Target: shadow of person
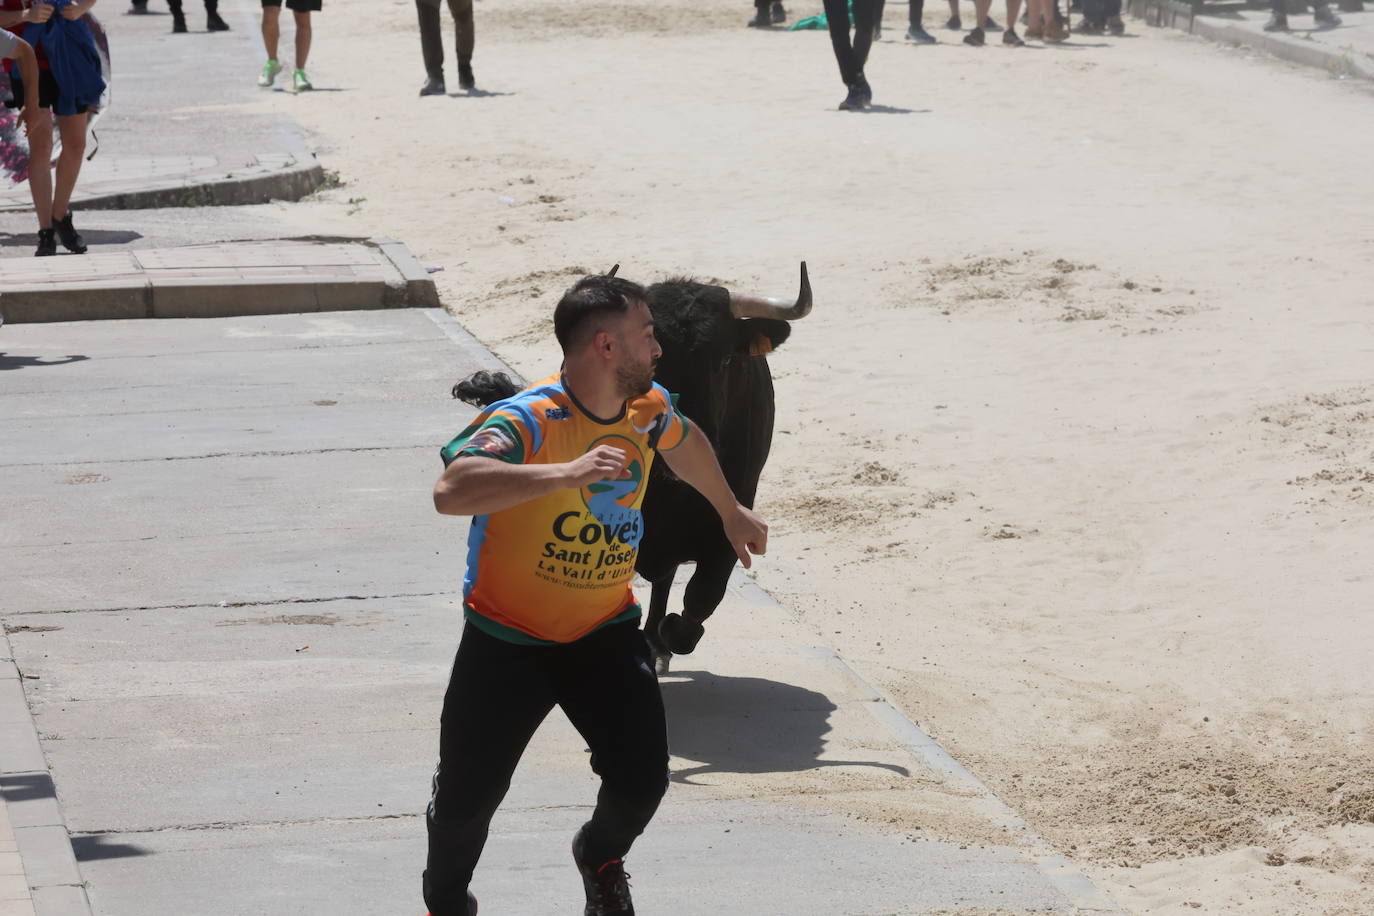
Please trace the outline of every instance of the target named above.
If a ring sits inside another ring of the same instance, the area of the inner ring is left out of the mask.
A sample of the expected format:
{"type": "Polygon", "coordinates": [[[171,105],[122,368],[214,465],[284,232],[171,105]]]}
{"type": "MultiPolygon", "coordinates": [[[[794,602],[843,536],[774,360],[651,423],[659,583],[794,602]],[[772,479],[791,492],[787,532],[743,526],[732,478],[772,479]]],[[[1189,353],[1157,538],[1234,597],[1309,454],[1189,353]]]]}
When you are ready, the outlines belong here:
{"type": "MultiPolygon", "coordinates": [[[[128,230],[114,230],[94,229],[83,226],[80,231],[87,245],[110,245],[130,243],[144,237],[140,233],[128,230]]],[[[0,232],[0,247],[30,247],[36,244],[36,233],[18,233],[0,232]]]]}
{"type": "Polygon", "coordinates": [[[117,842],[107,835],[100,834],[72,835],[71,844],[76,860],[82,862],[150,855],[150,850],[133,844],[117,842]]]}
{"type": "Polygon", "coordinates": [[[90,359],[84,355],[70,355],[62,359],[48,360],[43,357],[29,356],[16,356],[0,351],[0,371],[18,369],[30,367],[38,367],[55,366],[90,359]]]}
{"type": "Polygon", "coordinates": [[[769,773],[796,772],[831,766],[870,766],[909,776],[907,768],[883,762],[819,759],[825,748],[830,714],[838,708],[829,698],[819,692],[763,678],[723,676],[703,671],[674,672],[659,681],[667,715],[670,752],[701,764],[671,773],[672,781],[691,785],[691,777],[705,773],[769,773]]]}

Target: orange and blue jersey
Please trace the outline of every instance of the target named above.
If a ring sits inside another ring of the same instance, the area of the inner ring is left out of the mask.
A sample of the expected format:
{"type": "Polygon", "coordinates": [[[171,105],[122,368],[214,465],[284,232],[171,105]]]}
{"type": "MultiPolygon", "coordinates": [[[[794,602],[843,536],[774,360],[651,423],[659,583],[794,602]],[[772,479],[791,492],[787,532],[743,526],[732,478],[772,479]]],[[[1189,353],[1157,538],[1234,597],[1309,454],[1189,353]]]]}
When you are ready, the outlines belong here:
{"type": "Polygon", "coordinates": [[[627,479],[605,479],[581,488],[568,488],[471,520],[464,588],[465,615],[472,624],[500,639],[523,644],[569,643],[605,625],[638,618],[641,611],[630,586],[643,527],[641,507],[655,451],[678,448],[690,431],[672,396],[657,383],[643,396],[628,400],[618,418],[600,419],[585,411],[559,376],[553,376],[489,407],[440,451],[445,465],[460,457],[483,457],[523,464],[555,464],[573,461],[600,445],[610,445],[627,453],[627,479]]]}

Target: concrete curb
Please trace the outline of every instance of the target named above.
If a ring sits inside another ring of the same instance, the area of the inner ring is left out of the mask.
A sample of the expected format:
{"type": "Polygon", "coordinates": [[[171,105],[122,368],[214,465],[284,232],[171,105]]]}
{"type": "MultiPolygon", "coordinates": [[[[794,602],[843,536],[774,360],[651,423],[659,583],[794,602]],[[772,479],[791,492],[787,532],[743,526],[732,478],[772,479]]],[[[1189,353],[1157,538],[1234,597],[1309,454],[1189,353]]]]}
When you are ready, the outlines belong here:
{"type": "Polygon", "coordinates": [[[1361,54],[1333,48],[1322,43],[1298,37],[1304,32],[1272,33],[1258,32],[1226,22],[1209,20],[1206,16],[1199,16],[1195,7],[1180,0],[1130,0],[1127,9],[1130,15],[1154,26],[1175,28],[1220,43],[1233,43],[1261,50],[1281,59],[1306,66],[1323,69],[1337,76],[1356,76],[1374,81],[1374,61],[1361,54]]]}
{"type": "Polygon", "coordinates": [[[91,906],[22,685],[22,674],[16,664],[7,636],[0,632],[0,804],[4,805],[24,870],[36,916],[91,916],[91,906]]]}
{"type": "Polygon", "coordinates": [[[0,310],[11,323],[147,318],[191,318],[410,307],[438,308],[438,293],[429,275],[402,243],[391,239],[332,239],[308,238],[127,251],[70,258],[0,260],[0,310]],[[299,245],[298,264],[274,246],[299,245]]]}
{"type": "MultiPolygon", "coordinates": [[[[71,205],[77,210],[122,210],[209,206],[230,206],[260,204],[276,200],[297,201],[318,190],[325,182],[324,169],[304,143],[293,123],[283,117],[278,129],[286,152],[259,153],[255,165],[215,174],[224,176],[210,180],[206,175],[185,175],[149,185],[132,182],[129,190],[122,191],[106,189],[84,190],[79,185],[71,205]]],[[[0,202],[0,212],[23,212],[32,210],[31,203],[22,201],[0,202]]]]}

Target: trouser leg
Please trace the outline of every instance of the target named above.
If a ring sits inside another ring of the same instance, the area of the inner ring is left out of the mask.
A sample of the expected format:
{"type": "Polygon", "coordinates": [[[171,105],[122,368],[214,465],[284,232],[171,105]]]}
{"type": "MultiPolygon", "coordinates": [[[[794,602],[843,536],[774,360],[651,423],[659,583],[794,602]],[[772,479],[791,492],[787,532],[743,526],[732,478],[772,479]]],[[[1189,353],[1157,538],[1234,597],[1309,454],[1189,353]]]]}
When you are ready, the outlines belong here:
{"type": "Polygon", "coordinates": [[[444,52],[441,31],[441,15],[438,3],[427,0],[416,0],[416,5],[422,53],[425,69],[428,76],[439,79],[443,79],[444,52]]]}
{"type": "Polygon", "coordinates": [[[473,12],[473,0],[448,0],[449,8],[455,24],[455,35],[458,60],[461,66],[470,63],[473,56],[475,44],[475,26],[473,12]]]}
{"type": "Polygon", "coordinates": [[[655,813],[668,785],[668,755],[664,708],[646,641],[634,621],[603,628],[567,647],[555,675],[558,702],[592,750],[591,766],[602,780],[594,813],[583,829],[585,862],[597,863],[623,858],[655,813]]]}
{"type": "Polygon", "coordinates": [[[490,822],[509,787],[510,778],[531,736],[554,704],[554,693],[545,669],[549,654],[558,648],[518,646],[491,637],[469,624],[465,629],[455,660],[441,715],[439,763],[434,776],[432,797],[427,811],[428,857],[423,879],[424,898],[433,916],[467,916],[466,892],[487,837],[490,822]]]}
{"type": "Polygon", "coordinates": [[[878,0],[853,0],[855,22],[853,46],[857,69],[861,74],[866,63],[873,39],[879,9],[878,0]]]}
{"type": "Polygon", "coordinates": [[[924,0],[909,0],[909,27],[916,29],[922,28],[924,0]]]}
{"type": "Polygon", "coordinates": [[[827,17],[828,27],[834,53],[843,82],[848,86],[856,81],[860,67],[856,60],[850,37],[848,6],[846,0],[823,0],[824,11],[827,17]]]}

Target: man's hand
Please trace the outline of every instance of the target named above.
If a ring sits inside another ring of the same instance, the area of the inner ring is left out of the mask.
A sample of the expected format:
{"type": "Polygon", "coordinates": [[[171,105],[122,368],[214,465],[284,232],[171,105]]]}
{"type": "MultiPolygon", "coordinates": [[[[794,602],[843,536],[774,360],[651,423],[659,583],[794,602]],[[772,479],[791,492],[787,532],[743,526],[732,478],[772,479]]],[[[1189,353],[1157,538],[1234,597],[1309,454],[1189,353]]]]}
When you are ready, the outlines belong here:
{"type": "Polygon", "coordinates": [[[630,476],[624,450],[608,445],[601,445],[565,465],[569,487],[580,488],[604,479],[626,479],[630,476]]]}
{"type": "Polygon", "coordinates": [[[750,553],[760,555],[766,554],[768,526],[760,517],[751,510],[738,504],[734,513],[730,513],[722,518],[725,535],[735,550],[743,567],[747,569],[751,567],[750,553]]]}
{"type": "Polygon", "coordinates": [[[24,13],[23,21],[36,24],[46,22],[51,18],[54,8],[50,4],[39,2],[29,7],[24,13]]]}
{"type": "MultiPolygon", "coordinates": [[[[25,139],[31,141],[39,127],[39,106],[36,92],[32,99],[27,99],[21,114],[25,139]]],[[[26,90],[26,96],[30,95],[26,90]]]]}

